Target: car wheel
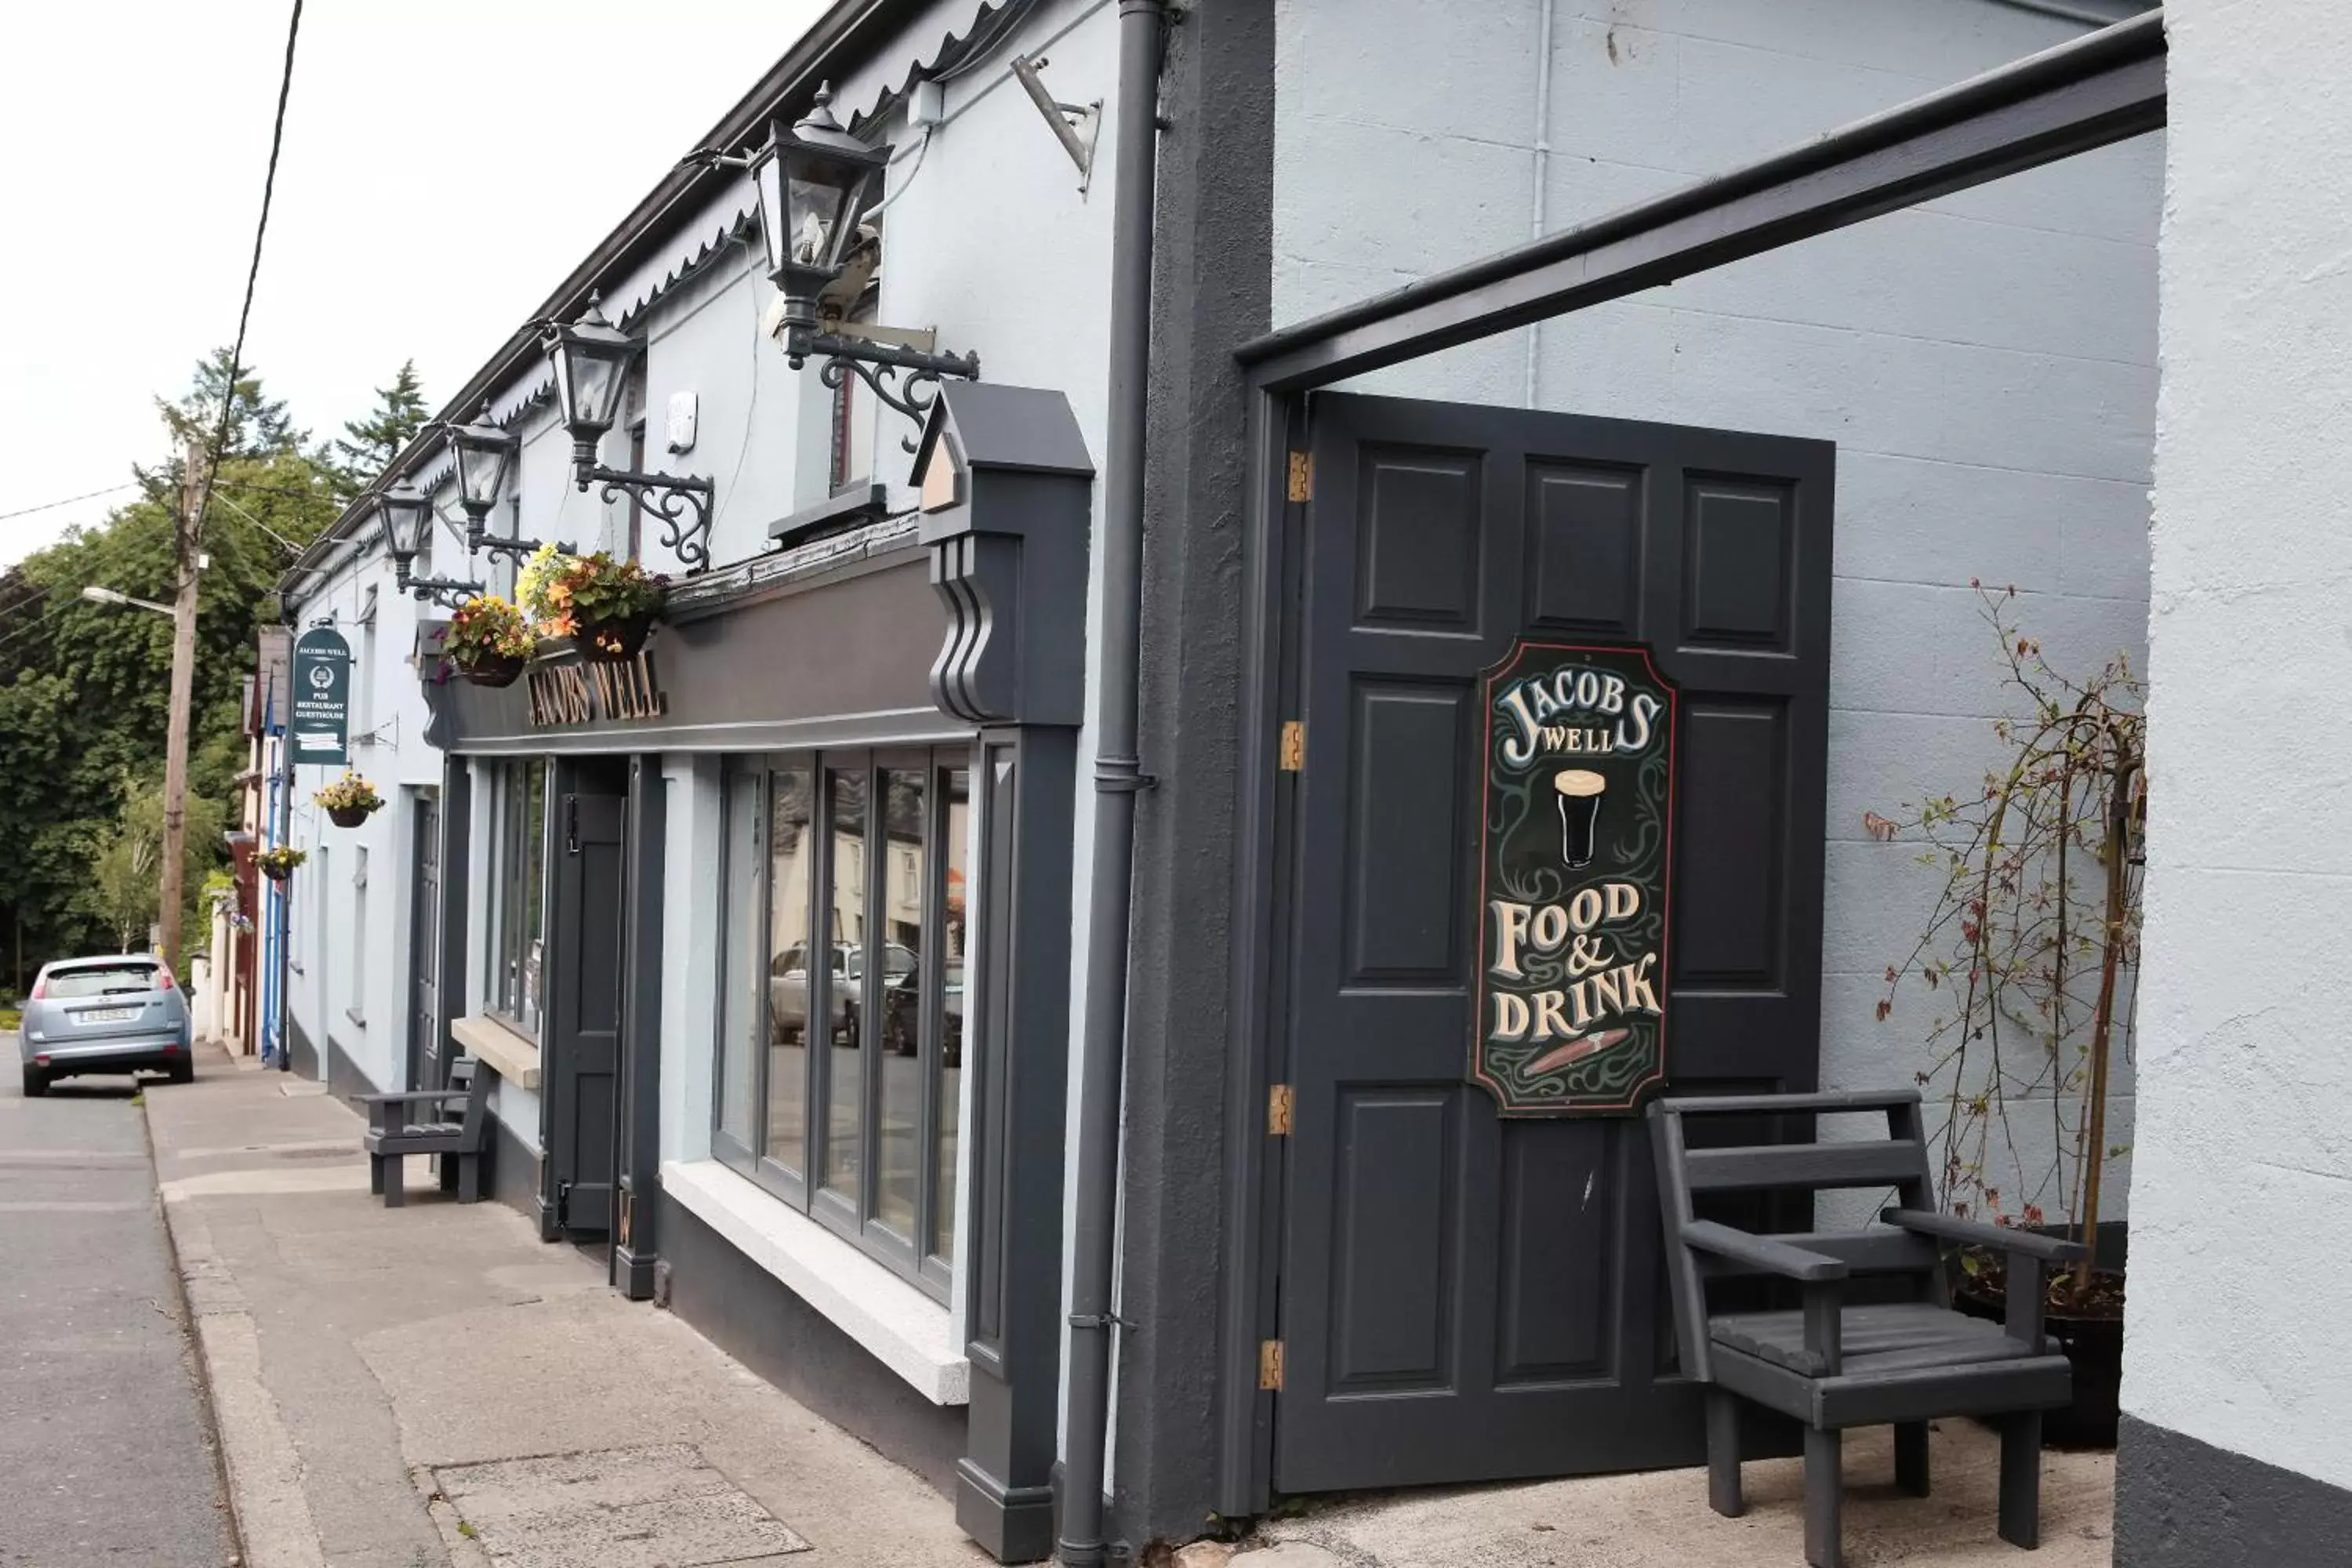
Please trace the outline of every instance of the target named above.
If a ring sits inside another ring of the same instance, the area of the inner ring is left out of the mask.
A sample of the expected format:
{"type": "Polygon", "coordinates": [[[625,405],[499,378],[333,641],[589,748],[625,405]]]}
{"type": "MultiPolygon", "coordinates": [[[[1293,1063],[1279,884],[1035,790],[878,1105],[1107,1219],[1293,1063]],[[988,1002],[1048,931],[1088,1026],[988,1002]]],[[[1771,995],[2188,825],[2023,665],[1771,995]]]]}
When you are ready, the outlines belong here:
{"type": "Polygon", "coordinates": [[[50,1083],[47,1074],[27,1064],[22,1070],[22,1086],[24,1095],[27,1098],[37,1098],[45,1096],[50,1083]]]}
{"type": "Polygon", "coordinates": [[[184,1058],[171,1064],[168,1070],[171,1082],[177,1084],[187,1084],[194,1082],[195,1073],[193,1058],[184,1058]]]}

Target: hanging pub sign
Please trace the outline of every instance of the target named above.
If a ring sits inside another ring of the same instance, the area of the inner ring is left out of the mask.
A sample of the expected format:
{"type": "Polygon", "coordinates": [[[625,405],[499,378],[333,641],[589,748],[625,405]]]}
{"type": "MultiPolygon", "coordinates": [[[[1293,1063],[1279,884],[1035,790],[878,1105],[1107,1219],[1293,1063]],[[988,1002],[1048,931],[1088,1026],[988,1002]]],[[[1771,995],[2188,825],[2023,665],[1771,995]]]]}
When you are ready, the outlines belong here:
{"type": "Polygon", "coordinates": [[[1505,1116],[1628,1114],[1664,1076],[1676,693],[1640,645],[1567,646],[1523,640],[1482,679],[1484,710],[1479,968],[1468,1077],[1493,1094],[1505,1116]]]}
{"type": "Polygon", "coordinates": [[[293,763],[349,764],[348,734],[352,656],[346,638],[331,626],[315,626],[302,633],[293,647],[291,712],[288,727],[293,763]]]}

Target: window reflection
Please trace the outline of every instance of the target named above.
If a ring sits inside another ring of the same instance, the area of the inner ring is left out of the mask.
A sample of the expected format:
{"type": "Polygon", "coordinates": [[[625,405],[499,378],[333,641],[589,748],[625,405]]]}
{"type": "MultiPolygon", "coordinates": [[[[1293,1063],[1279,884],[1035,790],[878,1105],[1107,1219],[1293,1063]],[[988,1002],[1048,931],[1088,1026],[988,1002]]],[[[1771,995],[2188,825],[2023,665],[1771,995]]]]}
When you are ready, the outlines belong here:
{"type": "Polygon", "coordinates": [[[755,1069],[759,1009],[756,977],[760,969],[760,774],[751,771],[732,771],[726,784],[724,870],[724,931],[719,1130],[749,1150],[755,1147],[753,1073],[755,1069]]]}
{"type": "Polygon", "coordinates": [[[803,1168],[806,1116],[809,978],[807,931],[811,900],[811,774],[797,769],[772,773],[769,846],[768,1082],[767,1156],[795,1175],[803,1168]]]}
{"type": "Polygon", "coordinates": [[[914,1238],[917,1196],[920,1185],[921,1121],[924,1089],[919,1052],[925,1001],[920,957],[929,874],[925,850],[927,782],[925,771],[891,769],[884,772],[884,895],[886,901],[879,1071],[881,1084],[877,1216],[899,1237],[914,1238]]]}
{"type": "Polygon", "coordinates": [[[940,1039],[936,1075],[938,1114],[935,1148],[930,1168],[934,1254],[950,1263],[953,1261],[961,1084],[965,1022],[966,885],[966,842],[969,816],[970,773],[959,768],[942,772],[945,805],[942,838],[935,852],[944,858],[946,868],[942,928],[940,1039]]]}
{"type": "Polygon", "coordinates": [[[863,1084],[859,1052],[866,914],[865,904],[866,777],[862,770],[827,770],[832,830],[832,863],[826,910],[829,968],[826,1008],[833,1049],[829,1052],[824,1172],[826,1183],[857,1203],[861,1152],[863,1084]]]}

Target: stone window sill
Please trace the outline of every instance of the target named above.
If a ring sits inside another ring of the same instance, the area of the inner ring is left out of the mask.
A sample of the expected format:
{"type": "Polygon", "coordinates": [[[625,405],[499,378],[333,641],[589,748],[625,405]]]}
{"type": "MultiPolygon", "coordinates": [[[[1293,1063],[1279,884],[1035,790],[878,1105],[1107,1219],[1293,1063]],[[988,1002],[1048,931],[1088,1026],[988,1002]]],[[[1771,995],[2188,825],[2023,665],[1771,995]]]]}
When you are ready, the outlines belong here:
{"type": "Polygon", "coordinates": [[[496,1019],[482,1014],[454,1018],[449,1026],[453,1038],[483,1063],[495,1070],[502,1080],[523,1089],[537,1090],[541,1082],[541,1054],[539,1046],[519,1035],[496,1019]]]}
{"type": "Polygon", "coordinates": [[[955,1341],[949,1310],[807,1215],[789,1208],[746,1177],[717,1162],[664,1162],[661,1171],[664,1191],[936,1405],[956,1406],[969,1403],[969,1364],[955,1341]]]}

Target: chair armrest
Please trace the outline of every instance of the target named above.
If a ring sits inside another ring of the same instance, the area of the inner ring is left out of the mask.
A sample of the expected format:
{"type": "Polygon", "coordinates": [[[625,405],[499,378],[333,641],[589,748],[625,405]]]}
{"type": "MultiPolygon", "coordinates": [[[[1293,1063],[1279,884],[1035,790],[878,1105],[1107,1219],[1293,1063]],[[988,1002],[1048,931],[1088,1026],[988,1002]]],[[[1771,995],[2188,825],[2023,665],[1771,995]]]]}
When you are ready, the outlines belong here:
{"type": "Polygon", "coordinates": [[[408,1104],[466,1099],[470,1091],[464,1089],[443,1089],[353,1095],[349,1098],[355,1103],[364,1105],[408,1104]]]}
{"type": "Polygon", "coordinates": [[[2030,1258],[2044,1263],[2077,1262],[2085,1256],[2085,1249],[2078,1243],[2012,1226],[2000,1226],[1931,1212],[1888,1208],[1880,1215],[1885,1222],[1911,1232],[1957,1243],[1979,1245],[2030,1258]]]}
{"type": "Polygon", "coordinates": [[[1685,1245],[1802,1282],[1832,1281],[1846,1279],[1849,1269],[1842,1260],[1769,1237],[1759,1237],[1715,1221],[1695,1220],[1684,1223],[1679,1235],[1685,1245]]]}

